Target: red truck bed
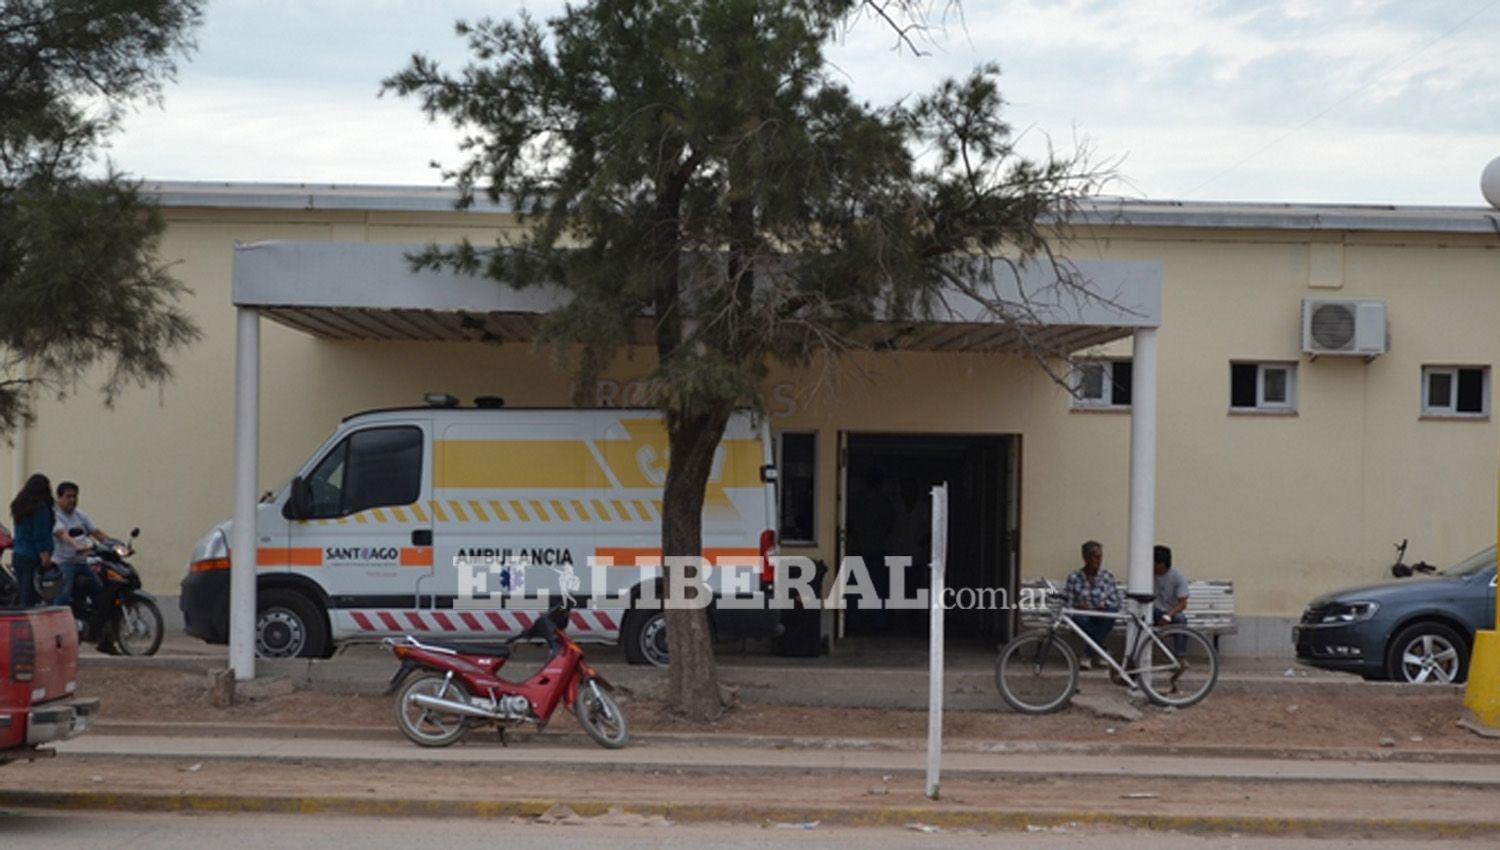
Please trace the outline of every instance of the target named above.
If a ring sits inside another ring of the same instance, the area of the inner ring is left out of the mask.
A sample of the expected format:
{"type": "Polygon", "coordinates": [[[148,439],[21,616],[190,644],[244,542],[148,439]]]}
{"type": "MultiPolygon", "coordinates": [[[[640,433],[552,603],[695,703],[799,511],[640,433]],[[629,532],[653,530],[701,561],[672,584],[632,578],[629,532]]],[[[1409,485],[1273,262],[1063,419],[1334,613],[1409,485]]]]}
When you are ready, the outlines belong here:
{"type": "Polygon", "coordinates": [[[75,698],[78,664],[78,638],[71,611],[62,607],[31,609],[0,608],[0,762],[40,755],[36,747],[77,735],[89,726],[99,707],[98,699],[82,700],[75,698]]]}

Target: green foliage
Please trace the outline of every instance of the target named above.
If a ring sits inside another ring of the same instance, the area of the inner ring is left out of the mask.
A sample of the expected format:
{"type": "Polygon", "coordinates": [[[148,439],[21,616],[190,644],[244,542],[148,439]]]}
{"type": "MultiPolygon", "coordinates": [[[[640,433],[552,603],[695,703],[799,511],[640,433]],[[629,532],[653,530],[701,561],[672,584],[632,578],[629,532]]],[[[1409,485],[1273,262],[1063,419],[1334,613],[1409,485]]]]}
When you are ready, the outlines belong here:
{"type": "Polygon", "coordinates": [[[165,355],[197,338],[198,331],[174,303],[183,290],[156,255],[164,225],[156,209],[139,195],[137,185],[106,165],[104,177],[85,176],[99,149],[133,103],[154,101],[175,71],[174,59],[192,47],[189,36],[201,17],[201,0],[6,0],[0,7],[0,350],[0,431],[9,431],[30,417],[27,387],[33,383],[63,393],[96,365],[105,368],[103,391],[108,402],[128,383],[160,382],[172,375],[165,355]]]}
{"type": "MultiPolygon", "coordinates": [[[[499,246],[431,247],[416,263],[486,275],[512,286],[559,285],[572,297],[545,322],[543,335],[584,386],[623,344],[651,341],[658,352],[654,396],[669,414],[757,401],[759,384],[770,362],[804,363],[857,346],[871,321],[929,320],[942,309],[941,296],[955,288],[981,297],[992,266],[973,257],[1006,252],[1014,259],[1051,255],[1042,222],[1106,176],[1089,170],[1081,156],[1034,161],[1017,156],[997,84],[998,68],[988,64],[915,100],[878,106],[856,101],[826,61],[823,49],[853,15],[873,8],[853,0],[591,0],[543,24],[526,15],[457,25],[474,61],[452,74],[420,54],[384,88],[418,98],[430,119],[448,119],[465,132],[465,163],[445,173],[469,204],[477,192],[512,203],[530,225],[514,242],[499,246]]],[[[1013,305],[994,302],[998,319],[1023,321],[1013,305]]]]}

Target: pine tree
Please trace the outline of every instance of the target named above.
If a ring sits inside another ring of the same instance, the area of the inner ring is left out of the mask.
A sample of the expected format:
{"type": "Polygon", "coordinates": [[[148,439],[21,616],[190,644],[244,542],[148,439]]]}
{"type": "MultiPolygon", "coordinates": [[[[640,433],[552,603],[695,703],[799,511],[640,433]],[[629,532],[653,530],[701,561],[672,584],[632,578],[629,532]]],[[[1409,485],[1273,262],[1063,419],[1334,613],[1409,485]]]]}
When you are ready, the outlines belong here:
{"type": "Polygon", "coordinates": [[[102,367],[106,402],[128,384],[164,382],[172,376],[166,355],[197,338],[197,329],[175,303],[183,289],[156,254],[164,221],[136,184],[104,162],[101,175],[91,176],[102,146],[134,103],[155,101],[175,70],[174,61],[191,47],[190,35],[201,16],[201,0],[6,0],[0,7],[0,432],[8,432],[30,418],[31,385],[68,393],[91,368],[102,367]]]}
{"type": "MultiPolygon", "coordinates": [[[[665,557],[700,555],[703,502],[713,456],[733,409],[758,403],[769,364],[809,365],[861,346],[861,329],[877,321],[930,319],[941,311],[943,293],[962,290],[992,307],[998,320],[1022,322],[1021,306],[986,297],[995,264],[975,260],[1003,253],[1009,262],[1038,258],[1054,265],[1060,285],[1071,285],[1068,268],[1052,253],[1045,223],[1102,178],[1079,155],[1035,161],[1018,156],[1002,112],[997,66],[985,65],[911,102],[876,106],[855,99],[826,60],[825,49],[853,19],[880,8],[854,0],[587,0],[542,23],[528,16],[457,24],[473,55],[470,64],[452,74],[419,54],[384,89],[418,98],[429,119],[449,119],[466,133],[463,165],[445,172],[468,205],[478,192],[514,204],[527,226],[521,236],[493,246],[434,246],[413,259],[415,265],[484,275],[511,287],[560,286],[567,302],[546,317],[540,337],[574,378],[577,399],[586,404],[599,370],[623,347],[641,342],[655,347],[656,362],[647,382],[665,418],[670,452],[663,504],[662,551],[665,557]]],[[[707,619],[702,610],[669,610],[671,706],[690,718],[712,718],[722,711],[707,619]]],[[[685,579],[668,565],[669,588],[685,579]]]]}

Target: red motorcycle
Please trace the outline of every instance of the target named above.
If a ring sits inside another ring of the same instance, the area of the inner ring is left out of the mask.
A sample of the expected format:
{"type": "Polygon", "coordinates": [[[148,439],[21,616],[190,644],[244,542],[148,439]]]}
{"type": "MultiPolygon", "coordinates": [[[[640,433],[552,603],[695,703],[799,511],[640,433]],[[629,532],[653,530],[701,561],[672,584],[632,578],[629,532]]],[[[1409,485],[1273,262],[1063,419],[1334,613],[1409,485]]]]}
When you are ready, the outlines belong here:
{"type": "Polygon", "coordinates": [[[474,726],[495,725],[503,738],[506,727],[531,722],[544,729],[560,703],[573,710],[585,733],[605,748],[623,748],[630,738],[626,718],[610,693],[612,686],[584,660],[582,649],[565,634],[570,608],[561,604],[535,620],[523,633],[505,643],[428,643],[409,635],[384,641],[402,664],[391,681],[390,692],[399,689],[393,706],[397,725],[406,737],[420,746],[437,747],[452,745],[474,726]],[[499,672],[518,641],[545,641],[550,655],[540,670],[523,683],[500,679],[499,672]]]}

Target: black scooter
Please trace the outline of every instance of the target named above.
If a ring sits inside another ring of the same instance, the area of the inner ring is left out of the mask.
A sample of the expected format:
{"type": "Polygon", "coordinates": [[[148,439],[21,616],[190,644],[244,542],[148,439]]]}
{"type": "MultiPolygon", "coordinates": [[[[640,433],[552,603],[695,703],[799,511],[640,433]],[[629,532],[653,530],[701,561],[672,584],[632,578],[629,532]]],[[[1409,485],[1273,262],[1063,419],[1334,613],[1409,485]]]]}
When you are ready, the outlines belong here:
{"type": "Polygon", "coordinates": [[[1398,544],[1394,544],[1397,551],[1396,563],[1391,567],[1392,574],[1398,578],[1406,578],[1418,573],[1429,575],[1437,573],[1436,567],[1424,561],[1411,565],[1404,564],[1404,558],[1407,550],[1408,540],[1404,539],[1398,544]]]}
{"type": "MultiPolygon", "coordinates": [[[[103,542],[93,541],[92,549],[80,549],[86,553],[86,561],[103,583],[103,591],[92,598],[86,593],[79,594],[76,583],[71,606],[80,631],[80,640],[94,643],[104,653],[134,656],[150,656],[158,651],[164,635],[164,622],[158,606],[151,595],[143,591],[139,572],[125,560],[135,553],[130,543],[111,539],[103,542]]],[[[37,575],[36,590],[42,599],[50,603],[62,590],[62,571],[55,566],[37,575]]],[[[130,532],[131,543],[140,534],[137,527],[130,532]]]]}

